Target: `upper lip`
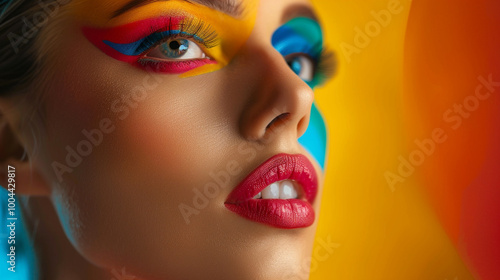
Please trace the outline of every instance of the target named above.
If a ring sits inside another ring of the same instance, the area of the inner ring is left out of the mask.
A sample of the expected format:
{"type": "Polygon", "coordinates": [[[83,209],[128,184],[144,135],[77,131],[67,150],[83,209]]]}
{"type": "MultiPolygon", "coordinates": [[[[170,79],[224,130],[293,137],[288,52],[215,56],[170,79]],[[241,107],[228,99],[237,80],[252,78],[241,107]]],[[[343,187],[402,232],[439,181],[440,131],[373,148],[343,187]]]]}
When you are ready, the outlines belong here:
{"type": "Polygon", "coordinates": [[[229,195],[226,200],[225,204],[237,204],[247,201],[251,199],[269,185],[275,182],[286,180],[293,180],[297,182],[302,189],[302,193],[305,199],[311,204],[315,201],[318,188],[318,181],[315,169],[312,164],[306,156],[299,154],[292,155],[288,154],[279,154],[270,158],[253,170],[229,195]]]}

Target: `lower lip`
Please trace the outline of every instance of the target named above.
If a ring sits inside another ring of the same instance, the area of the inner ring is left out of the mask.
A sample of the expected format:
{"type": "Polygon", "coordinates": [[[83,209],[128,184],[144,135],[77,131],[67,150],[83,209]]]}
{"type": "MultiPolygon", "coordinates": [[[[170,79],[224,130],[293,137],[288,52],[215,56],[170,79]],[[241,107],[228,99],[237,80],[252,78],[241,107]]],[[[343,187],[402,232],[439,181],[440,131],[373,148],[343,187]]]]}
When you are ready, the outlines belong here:
{"type": "Polygon", "coordinates": [[[291,199],[287,200],[279,199],[253,199],[236,204],[226,204],[226,207],[230,210],[242,216],[254,221],[270,225],[275,227],[289,229],[307,227],[313,224],[315,218],[315,214],[311,204],[306,201],[298,199],[291,199]]]}

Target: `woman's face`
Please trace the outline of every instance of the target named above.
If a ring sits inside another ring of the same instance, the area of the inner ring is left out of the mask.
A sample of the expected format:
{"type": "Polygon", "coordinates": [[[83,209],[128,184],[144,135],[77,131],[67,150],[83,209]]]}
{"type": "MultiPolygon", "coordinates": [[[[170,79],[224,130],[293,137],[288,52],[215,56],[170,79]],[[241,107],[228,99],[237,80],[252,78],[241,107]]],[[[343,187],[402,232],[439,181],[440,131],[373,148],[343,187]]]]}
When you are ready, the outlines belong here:
{"type": "Polygon", "coordinates": [[[52,200],[68,238],[81,254],[96,265],[109,269],[126,269],[127,273],[146,279],[243,279],[289,279],[294,275],[304,275],[304,264],[310,258],[320,200],[325,137],[324,126],[313,104],[313,86],[321,80],[322,38],[306,0],[244,1],[121,1],[78,1],[68,4],[57,25],[51,25],[41,35],[51,39],[42,44],[50,58],[45,68],[50,71],[42,93],[45,131],[38,144],[43,147],[34,159],[50,186],[52,200]],[[299,143],[298,138],[305,133],[310,121],[315,127],[305,140],[299,143]],[[265,189],[260,199],[252,198],[274,181],[280,182],[265,189]]]}

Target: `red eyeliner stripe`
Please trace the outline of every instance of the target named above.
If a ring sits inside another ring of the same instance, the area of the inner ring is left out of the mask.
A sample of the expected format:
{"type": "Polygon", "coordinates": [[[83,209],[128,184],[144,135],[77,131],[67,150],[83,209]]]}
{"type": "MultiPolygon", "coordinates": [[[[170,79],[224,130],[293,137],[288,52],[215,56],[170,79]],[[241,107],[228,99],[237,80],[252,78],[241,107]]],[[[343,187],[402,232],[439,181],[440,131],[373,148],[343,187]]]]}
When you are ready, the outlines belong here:
{"type": "Polygon", "coordinates": [[[128,44],[139,40],[153,33],[171,30],[175,30],[179,29],[181,23],[184,21],[185,17],[162,17],[143,20],[115,27],[105,28],[82,27],[82,33],[90,42],[106,54],[115,59],[126,62],[136,62],[139,56],[130,56],[122,54],[103,42],[107,41],[120,44],[128,44]]]}

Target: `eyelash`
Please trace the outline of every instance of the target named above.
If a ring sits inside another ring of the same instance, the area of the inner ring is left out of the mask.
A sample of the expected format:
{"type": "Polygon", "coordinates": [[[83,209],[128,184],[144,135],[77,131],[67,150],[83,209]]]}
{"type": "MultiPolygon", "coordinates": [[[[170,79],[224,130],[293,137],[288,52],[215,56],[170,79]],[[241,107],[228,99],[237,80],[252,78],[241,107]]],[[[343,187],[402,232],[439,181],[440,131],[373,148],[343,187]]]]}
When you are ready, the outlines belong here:
{"type": "Polygon", "coordinates": [[[335,75],[337,68],[337,62],[336,58],[335,53],[327,48],[323,48],[320,54],[316,60],[315,70],[314,77],[315,86],[322,85],[329,80],[335,75]]]}
{"type": "Polygon", "coordinates": [[[178,24],[179,28],[177,29],[172,28],[171,19],[165,31],[152,30],[150,35],[144,38],[140,45],[137,47],[136,53],[146,54],[154,48],[163,43],[169,40],[176,39],[176,38],[191,39],[202,45],[207,49],[215,47],[220,44],[218,35],[211,25],[195,18],[187,18],[183,20],[183,22],[178,24]]]}
{"type": "Polygon", "coordinates": [[[314,69],[313,78],[308,84],[313,88],[317,86],[321,86],[329,80],[334,76],[336,72],[337,64],[335,53],[327,48],[322,46],[302,46],[304,48],[295,50],[295,52],[288,55],[284,56],[285,60],[288,57],[293,57],[303,55],[307,57],[313,61],[314,65],[314,69]]]}

